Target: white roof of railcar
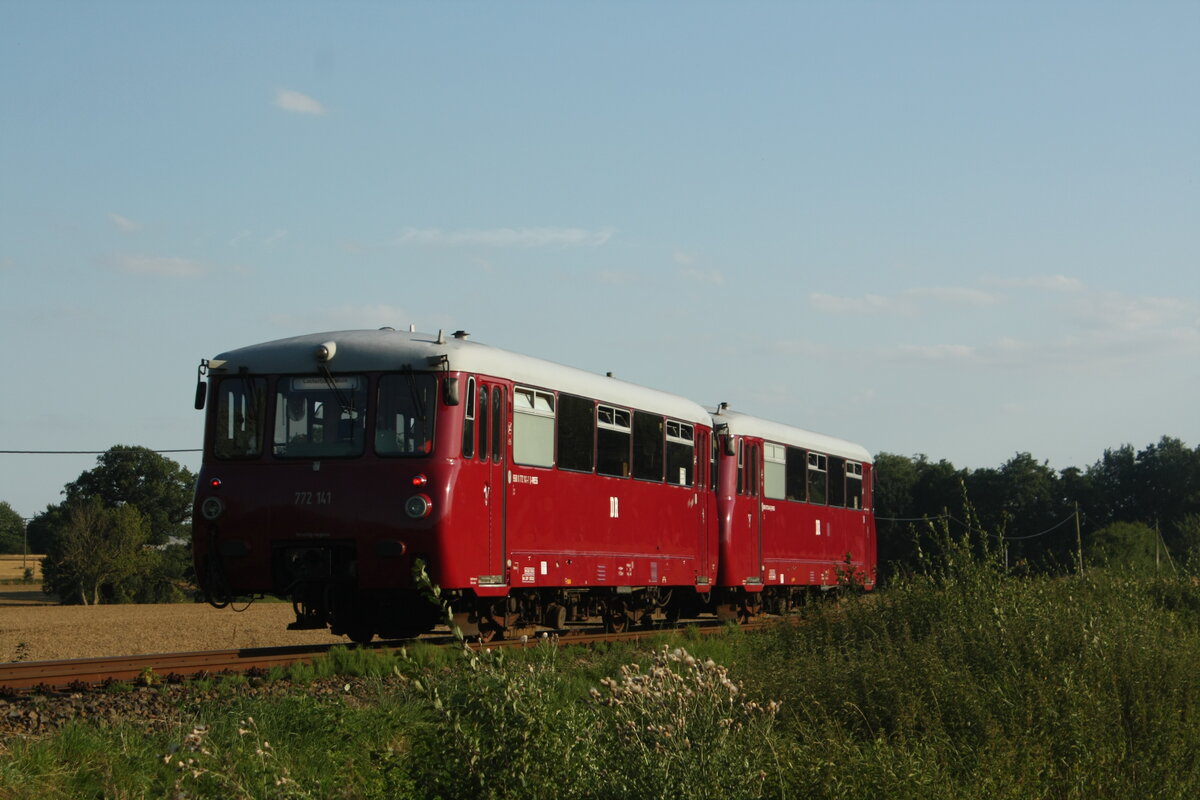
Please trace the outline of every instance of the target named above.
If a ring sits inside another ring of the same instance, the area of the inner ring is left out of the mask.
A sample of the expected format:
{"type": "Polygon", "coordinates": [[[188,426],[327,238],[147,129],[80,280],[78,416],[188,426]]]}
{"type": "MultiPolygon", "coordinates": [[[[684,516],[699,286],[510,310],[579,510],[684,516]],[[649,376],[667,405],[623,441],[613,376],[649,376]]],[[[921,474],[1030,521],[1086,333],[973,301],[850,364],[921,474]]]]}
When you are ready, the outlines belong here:
{"type": "Polygon", "coordinates": [[[518,384],[576,394],[616,405],[650,411],[704,426],[711,425],[711,418],[702,406],[686,398],[541,359],[522,355],[463,338],[445,337],[439,342],[439,335],[383,329],[340,331],[309,334],[249,346],[222,353],[214,359],[213,372],[224,374],[244,368],[251,373],[315,374],[317,370],[316,351],[320,345],[336,342],[336,352],[327,364],[332,373],[399,370],[409,367],[420,371],[441,369],[440,356],[447,356],[447,369],[508,379],[518,384]]]}
{"type": "Polygon", "coordinates": [[[714,424],[727,424],[731,434],[755,437],[768,441],[796,447],[867,463],[873,463],[873,458],[865,448],[848,441],[748,415],[725,408],[710,411],[714,424]]]}

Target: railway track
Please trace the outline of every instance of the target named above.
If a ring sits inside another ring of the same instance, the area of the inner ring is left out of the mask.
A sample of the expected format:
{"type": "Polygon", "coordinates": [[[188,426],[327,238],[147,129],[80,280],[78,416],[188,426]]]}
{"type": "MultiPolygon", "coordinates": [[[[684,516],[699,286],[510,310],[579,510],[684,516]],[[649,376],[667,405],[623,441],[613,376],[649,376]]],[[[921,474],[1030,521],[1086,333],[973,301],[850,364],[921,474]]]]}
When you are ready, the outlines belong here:
{"type": "MultiPolygon", "coordinates": [[[[65,660],[0,663],[0,686],[13,691],[28,691],[33,689],[66,690],[83,690],[110,682],[139,683],[158,683],[164,681],[178,681],[225,673],[243,673],[310,661],[328,653],[334,646],[347,646],[345,642],[334,642],[328,645],[313,645],[204,651],[65,660]]],[[[561,643],[586,646],[600,642],[632,641],[661,634],[665,629],[641,629],[619,633],[570,632],[561,636],[545,632],[561,643]]],[[[468,646],[475,648],[517,648],[537,646],[543,635],[485,642],[468,642],[468,646]]],[[[456,640],[443,632],[423,639],[433,644],[450,645],[456,640]]],[[[698,623],[695,628],[702,633],[711,634],[725,629],[721,623],[698,623]]],[[[412,642],[382,642],[367,646],[372,649],[394,649],[412,642]]]]}

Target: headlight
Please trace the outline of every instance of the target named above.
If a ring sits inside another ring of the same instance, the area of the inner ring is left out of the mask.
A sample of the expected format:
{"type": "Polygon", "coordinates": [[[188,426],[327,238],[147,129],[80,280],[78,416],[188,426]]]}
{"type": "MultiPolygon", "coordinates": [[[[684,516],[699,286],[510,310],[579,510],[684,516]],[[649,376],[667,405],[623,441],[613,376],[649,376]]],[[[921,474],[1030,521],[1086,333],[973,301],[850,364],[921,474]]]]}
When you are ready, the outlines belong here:
{"type": "Polygon", "coordinates": [[[208,497],[202,502],[200,510],[203,517],[210,522],[218,519],[222,514],[224,510],[223,502],[218,497],[208,497]]]}
{"type": "Polygon", "coordinates": [[[411,497],[405,502],[405,511],[408,516],[413,519],[422,519],[428,517],[432,509],[432,504],[430,498],[422,493],[411,497]]]}

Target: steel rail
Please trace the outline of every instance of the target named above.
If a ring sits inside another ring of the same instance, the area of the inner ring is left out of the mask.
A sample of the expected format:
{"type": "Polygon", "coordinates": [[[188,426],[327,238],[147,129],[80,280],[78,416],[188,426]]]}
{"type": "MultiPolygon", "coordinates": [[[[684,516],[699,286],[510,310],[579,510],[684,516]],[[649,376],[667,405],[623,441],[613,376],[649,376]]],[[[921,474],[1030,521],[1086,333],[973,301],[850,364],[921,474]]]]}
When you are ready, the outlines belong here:
{"type": "Polygon", "coordinates": [[[0,663],[0,685],[15,689],[27,689],[42,686],[58,689],[83,684],[90,686],[109,680],[133,682],[141,678],[160,682],[168,676],[192,677],[229,671],[242,672],[255,668],[263,669],[311,660],[331,649],[332,645],[319,645],[203,651],[80,659],[0,663]]]}
{"type": "MultiPolygon", "coordinates": [[[[222,673],[238,673],[311,661],[337,646],[356,646],[343,642],[333,642],[327,645],[312,645],[203,651],[77,659],[0,663],[0,686],[16,691],[45,687],[54,691],[89,688],[109,681],[156,684],[173,678],[186,679],[222,673]]],[[[646,628],[614,633],[570,632],[563,634],[547,631],[531,636],[485,641],[466,640],[464,644],[472,649],[513,648],[535,647],[548,640],[564,645],[588,646],[600,642],[635,641],[684,629],[677,628],[646,628]]],[[[725,625],[720,623],[700,623],[693,626],[699,634],[708,635],[725,630],[725,625]]],[[[456,639],[448,634],[442,633],[423,640],[435,645],[452,646],[456,639]]],[[[410,642],[385,641],[369,645],[373,649],[394,650],[410,642]]],[[[753,629],[757,624],[741,625],[742,630],[753,629]]]]}

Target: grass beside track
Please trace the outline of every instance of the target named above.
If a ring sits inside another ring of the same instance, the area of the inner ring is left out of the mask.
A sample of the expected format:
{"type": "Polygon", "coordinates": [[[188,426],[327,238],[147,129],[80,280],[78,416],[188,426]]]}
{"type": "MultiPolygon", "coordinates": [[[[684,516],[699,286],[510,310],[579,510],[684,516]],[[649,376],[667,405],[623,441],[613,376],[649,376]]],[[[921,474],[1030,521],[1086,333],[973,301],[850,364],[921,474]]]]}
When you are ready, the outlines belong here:
{"type": "Polygon", "coordinates": [[[612,645],[588,650],[547,645],[500,655],[418,645],[398,655],[339,649],[324,661],[267,676],[277,691],[250,691],[255,680],[231,679],[197,685],[179,702],[177,722],[151,733],[138,719],[107,729],[81,720],[44,739],[8,739],[0,756],[0,797],[641,798],[649,797],[932,798],[1001,798],[1192,797],[1200,788],[1200,589],[1191,578],[1160,579],[1096,572],[1084,576],[1015,578],[951,542],[945,555],[926,575],[897,582],[873,602],[817,603],[805,611],[806,623],[701,638],[685,631],[636,646],[612,645]]]}

